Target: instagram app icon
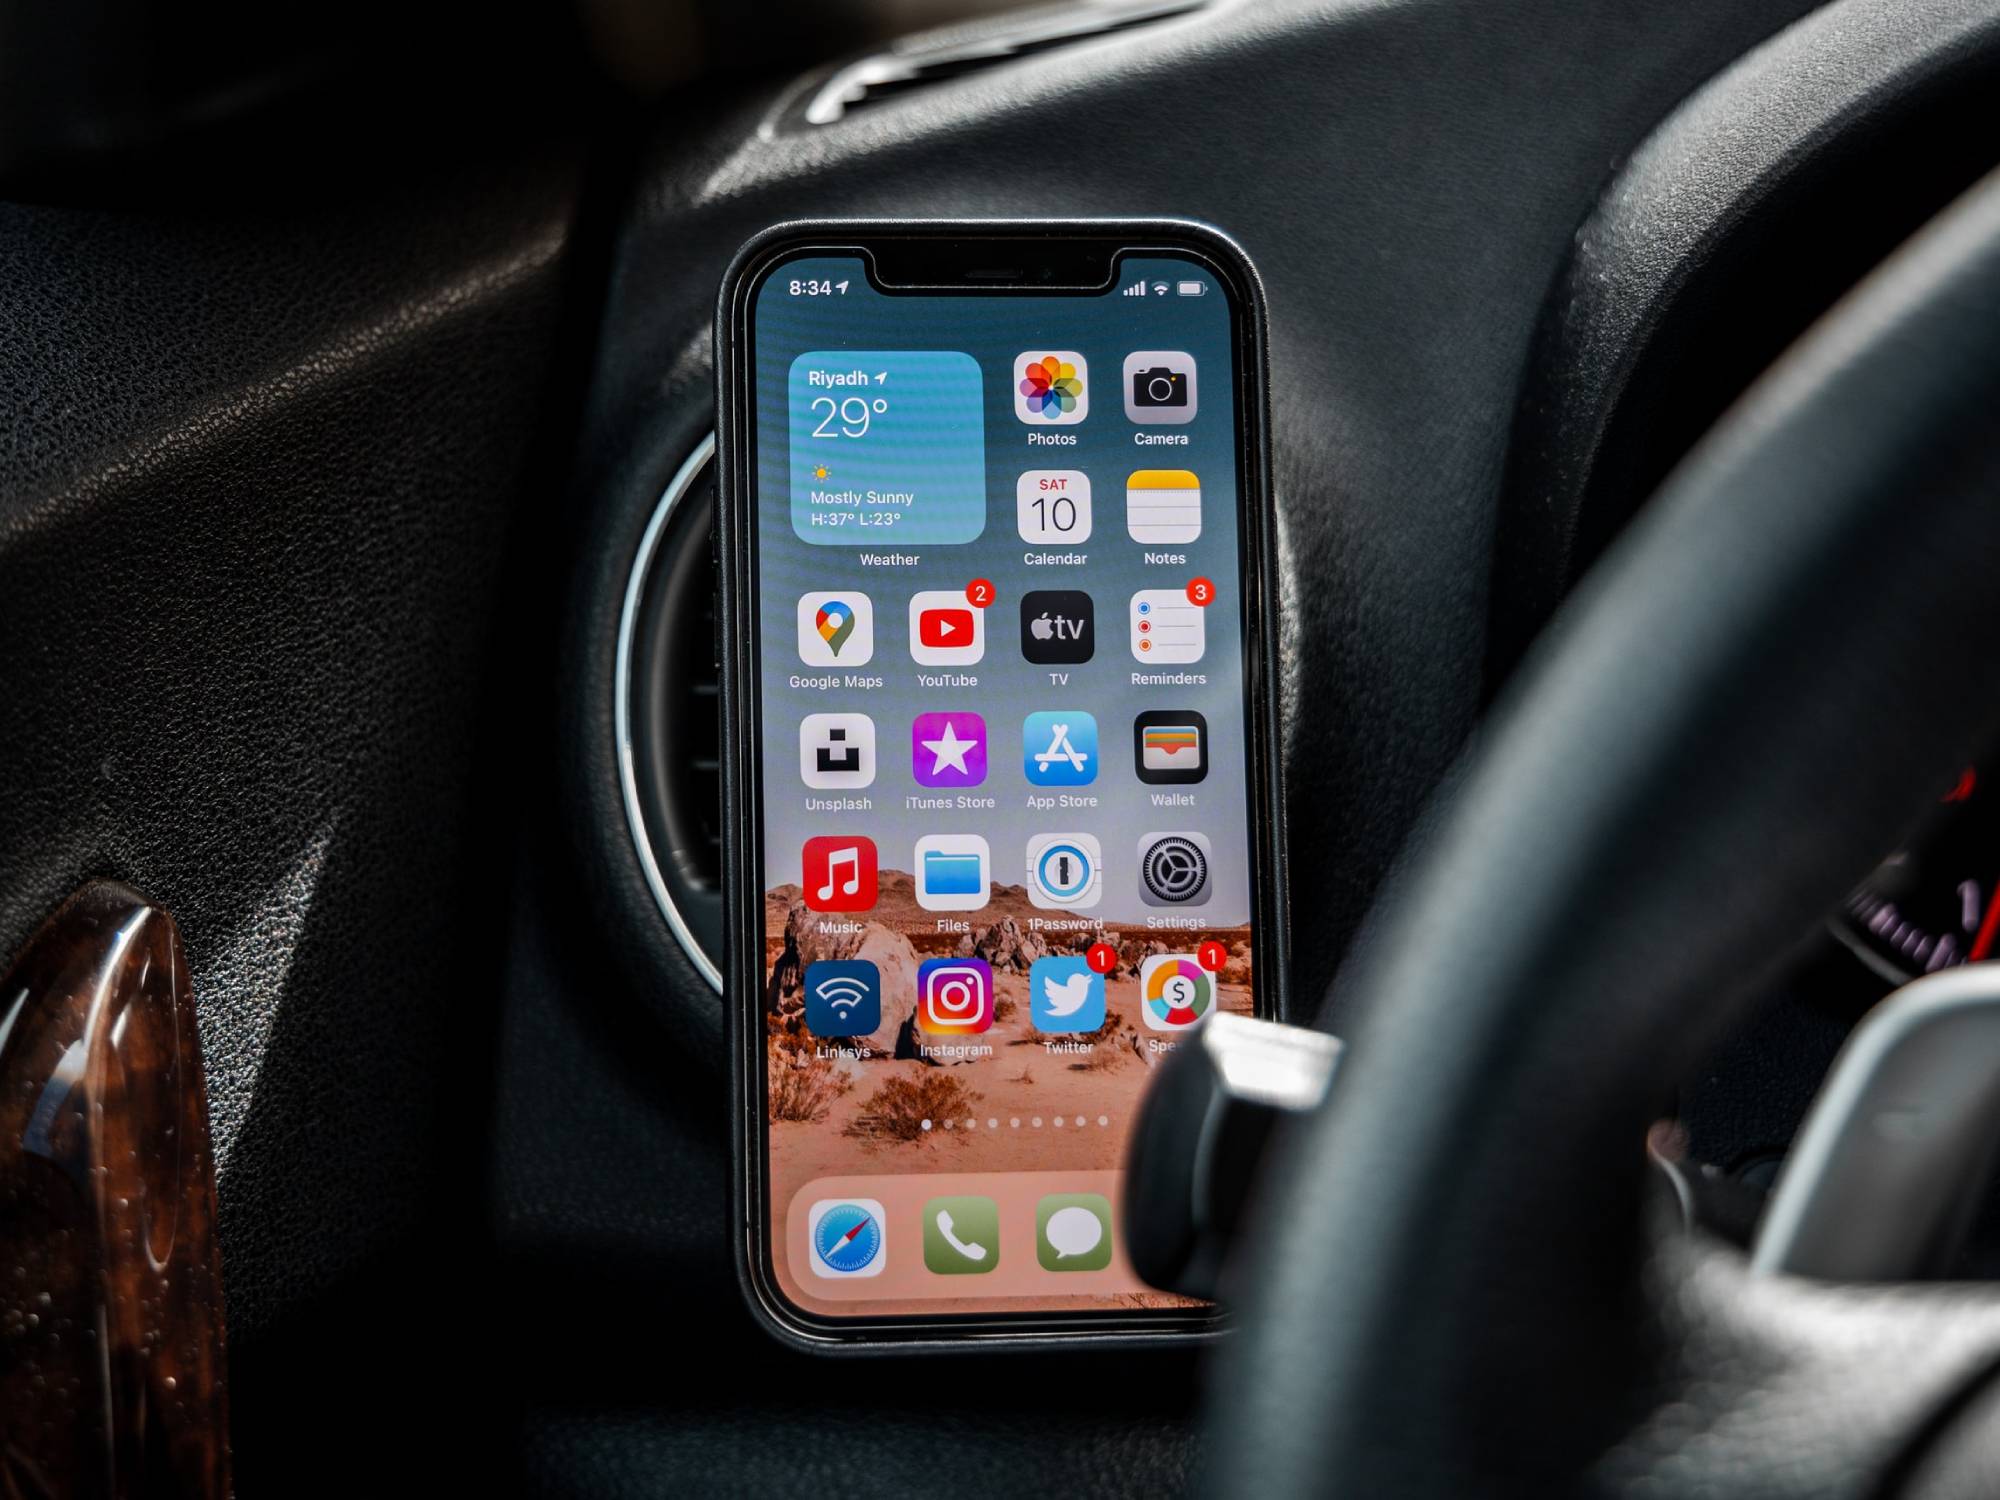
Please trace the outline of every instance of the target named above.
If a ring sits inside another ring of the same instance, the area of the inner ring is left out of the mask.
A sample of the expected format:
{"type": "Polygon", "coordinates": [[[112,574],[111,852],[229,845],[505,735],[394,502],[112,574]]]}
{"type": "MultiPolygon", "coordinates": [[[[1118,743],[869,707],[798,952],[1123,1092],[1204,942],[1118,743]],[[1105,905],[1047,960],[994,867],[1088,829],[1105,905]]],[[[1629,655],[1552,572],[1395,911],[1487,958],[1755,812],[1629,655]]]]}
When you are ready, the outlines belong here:
{"type": "Polygon", "coordinates": [[[957,1035],[984,1032],[994,1020],[994,991],[992,970],[986,961],[975,958],[930,959],[921,964],[918,978],[919,1000],[917,1014],[918,1030],[930,1035],[957,1035]]]}

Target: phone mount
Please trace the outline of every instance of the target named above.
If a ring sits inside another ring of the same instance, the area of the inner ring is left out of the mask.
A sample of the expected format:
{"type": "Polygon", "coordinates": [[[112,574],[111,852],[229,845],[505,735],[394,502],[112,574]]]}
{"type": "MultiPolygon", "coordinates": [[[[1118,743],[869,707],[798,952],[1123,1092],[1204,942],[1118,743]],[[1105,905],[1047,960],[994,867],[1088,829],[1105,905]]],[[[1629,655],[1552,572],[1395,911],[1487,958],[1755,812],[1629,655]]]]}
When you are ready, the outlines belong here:
{"type": "Polygon", "coordinates": [[[1337,1037],[1319,1031],[1219,1012],[1162,1064],[1142,1105],[1128,1154],[1124,1210],[1128,1250],[1137,1273],[1156,1288],[1211,1299],[1271,1137],[1289,1119],[1315,1110],[1327,1097],[1344,1045],[1337,1037]]]}

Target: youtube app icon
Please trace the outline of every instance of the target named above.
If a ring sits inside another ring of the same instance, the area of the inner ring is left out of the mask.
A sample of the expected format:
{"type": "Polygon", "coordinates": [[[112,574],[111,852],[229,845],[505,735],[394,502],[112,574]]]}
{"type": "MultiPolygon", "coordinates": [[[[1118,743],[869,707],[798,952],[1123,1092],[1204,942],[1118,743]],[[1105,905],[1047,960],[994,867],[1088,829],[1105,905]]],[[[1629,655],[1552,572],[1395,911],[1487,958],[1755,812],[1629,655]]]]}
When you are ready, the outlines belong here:
{"type": "Polygon", "coordinates": [[[911,598],[909,617],[911,652],[915,662],[928,665],[968,665],[981,661],[984,653],[984,610],[970,605],[964,590],[921,591],[911,598]]]}
{"type": "Polygon", "coordinates": [[[923,611],[919,621],[919,640],[924,646],[934,648],[950,648],[963,646],[972,640],[974,625],[973,612],[969,606],[958,608],[936,608],[923,611]]]}

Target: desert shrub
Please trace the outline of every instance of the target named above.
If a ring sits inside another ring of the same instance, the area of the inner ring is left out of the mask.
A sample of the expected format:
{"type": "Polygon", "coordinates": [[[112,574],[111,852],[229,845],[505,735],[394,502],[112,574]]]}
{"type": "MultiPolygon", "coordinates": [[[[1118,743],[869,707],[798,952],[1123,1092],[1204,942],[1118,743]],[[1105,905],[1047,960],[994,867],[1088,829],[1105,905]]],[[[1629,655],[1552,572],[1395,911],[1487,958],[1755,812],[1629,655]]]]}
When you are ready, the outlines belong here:
{"type": "Polygon", "coordinates": [[[870,1140],[909,1142],[940,1134],[942,1121],[968,1115],[981,1096],[947,1073],[928,1072],[915,1080],[899,1077],[888,1080],[866,1100],[846,1131],[849,1135],[870,1140]],[[923,1120],[934,1121],[932,1132],[923,1131],[923,1120]]]}
{"type": "Polygon", "coordinates": [[[771,1120],[810,1123],[824,1119],[834,1101],[852,1089],[852,1082],[829,1060],[810,1056],[801,1050],[781,1047],[773,1049],[767,1057],[767,1109],[771,1120]]]}

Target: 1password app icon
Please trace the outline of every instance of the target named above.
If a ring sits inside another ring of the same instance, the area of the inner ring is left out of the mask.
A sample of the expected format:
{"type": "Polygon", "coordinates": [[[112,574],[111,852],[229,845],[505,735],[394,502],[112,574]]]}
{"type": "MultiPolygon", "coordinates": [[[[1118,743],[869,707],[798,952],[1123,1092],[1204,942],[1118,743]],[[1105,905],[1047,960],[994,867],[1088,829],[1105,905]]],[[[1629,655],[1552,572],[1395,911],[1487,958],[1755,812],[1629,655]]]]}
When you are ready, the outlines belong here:
{"type": "Polygon", "coordinates": [[[873,606],[867,595],[856,591],[824,591],[804,594],[799,601],[797,615],[798,654],[806,665],[851,667],[867,663],[874,653],[873,606]]]}
{"type": "Polygon", "coordinates": [[[929,1199],[923,1210],[924,1265],[930,1272],[947,1275],[984,1274],[996,1268],[1000,1258],[998,1205],[993,1199],[981,1196],[951,1196],[929,1199]]]}

